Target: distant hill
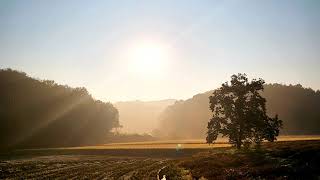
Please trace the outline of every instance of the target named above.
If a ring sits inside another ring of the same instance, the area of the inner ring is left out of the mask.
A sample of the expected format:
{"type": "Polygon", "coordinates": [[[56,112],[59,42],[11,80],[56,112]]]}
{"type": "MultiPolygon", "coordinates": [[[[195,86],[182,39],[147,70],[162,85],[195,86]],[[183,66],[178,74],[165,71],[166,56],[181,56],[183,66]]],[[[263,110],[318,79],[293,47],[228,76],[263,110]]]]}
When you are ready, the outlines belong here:
{"type": "Polygon", "coordinates": [[[106,137],[111,135],[109,133],[114,127],[119,127],[118,114],[117,110],[112,104],[99,101],[92,98],[85,88],[74,88],[57,84],[53,81],[33,79],[22,72],[15,71],[10,69],[0,70],[0,149],[15,148],[55,147],[66,146],[75,146],[100,143],[105,143],[106,137]]]}
{"type": "MultiPolygon", "coordinates": [[[[320,91],[315,91],[309,88],[304,88],[300,85],[291,85],[269,84],[265,86],[265,90],[261,93],[267,100],[267,110],[269,115],[279,114],[279,118],[283,120],[284,124],[284,128],[280,133],[288,135],[311,134],[320,134],[320,91]]],[[[157,130],[159,136],[170,138],[202,138],[206,136],[206,129],[208,120],[211,118],[211,113],[209,110],[209,101],[208,97],[212,94],[213,91],[209,91],[204,93],[195,95],[190,99],[183,101],[177,101],[174,105],[169,106],[161,113],[160,118],[159,126],[157,130]]]]}
{"type": "Polygon", "coordinates": [[[172,99],[166,99],[168,100],[150,101],[132,101],[118,102],[114,104],[117,109],[118,109],[119,113],[119,119],[120,123],[123,127],[121,131],[121,132],[132,133],[152,133],[152,129],[153,131],[158,125],[158,119],[161,112],[168,106],[173,104],[176,100],[172,99]]]}

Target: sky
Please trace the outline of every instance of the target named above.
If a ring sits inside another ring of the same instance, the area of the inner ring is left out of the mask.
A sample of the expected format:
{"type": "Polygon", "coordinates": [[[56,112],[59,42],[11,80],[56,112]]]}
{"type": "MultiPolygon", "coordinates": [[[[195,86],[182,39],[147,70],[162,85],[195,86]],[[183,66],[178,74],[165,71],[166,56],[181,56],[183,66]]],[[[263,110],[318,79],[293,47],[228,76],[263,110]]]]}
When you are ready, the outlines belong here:
{"type": "Polygon", "coordinates": [[[301,84],[316,90],[320,89],[320,1],[316,0],[242,0],[232,0],[228,1],[218,0],[127,0],[115,1],[49,0],[0,0],[0,68],[11,68],[25,72],[32,77],[53,80],[60,84],[67,84],[72,87],[85,87],[97,99],[114,102],[118,101],[135,100],[185,99],[202,92],[217,88],[224,82],[229,80],[231,75],[237,73],[246,73],[251,78],[262,78],[268,83],[301,84]]]}

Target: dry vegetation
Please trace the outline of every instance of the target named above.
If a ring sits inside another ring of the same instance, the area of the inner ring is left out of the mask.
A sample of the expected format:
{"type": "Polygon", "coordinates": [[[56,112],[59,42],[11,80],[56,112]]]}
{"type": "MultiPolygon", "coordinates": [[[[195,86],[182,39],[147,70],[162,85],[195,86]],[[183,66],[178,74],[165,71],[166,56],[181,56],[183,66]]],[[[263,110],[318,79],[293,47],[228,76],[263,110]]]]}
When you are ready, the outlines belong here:
{"type": "MultiPolygon", "coordinates": [[[[122,148],[118,143],[112,148],[91,147],[73,148],[45,149],[21,150],[3,154],[0,157],[0,179],[12,178],[15,179],[123,179],[157,179],[157,175],[166,175],[167,179],[187,179],[204,177],[208,179],[224,179],[235,178],[239,179],[258,178],[275,179],[277,178],[286,179],[294,177],[302,177],[310,179],[319,178],[320,166],[320,140],[287,141],[263,144],[262,150],[256,151],[242,151],[238,152],[229,147],[211,148],[187,148],[188,142],[192,146],[198,146],[195,139],[187,141],[179,141],[185,148],[175,149],[177,141],[168,141],[167,144],[173,146],[168,148],[142,148],[139,146],[148,147],[151,145],[155,146],[160,143],[131,143],[131,148],[122,148]]],[[[223,143],[218,145],[228,145],[223,143]]],[[[130,144],[125,144],[126,147],[130,144]]]]}
{"type": "MultiPolygon", "coordinates": [[[[137,142],[123,143],[112,143],[100,145],[92,146],[71,147],[69,148],[51,148],[54,149],[70,149],[68,150],[75,149],[178,149],[176,148],[183,149],[210,149],[220,147],[228,147],[232,146],[228,143],[228,138],[220,138],[214,143],[216,144],[207,144],[204,139],[199,139],[177,140],[165,140],[137,142]]],[[[278,141],[287,141],[308,140],[320,140],[320,136],[316,135],[306,135],[302,136],[300,135],[298,136],[282,136],[278,137],[278,141]]]]}
{"type": "Polygon", "coordinates": [[[320,141],[316,140],[310,140],[308,141],[293,141],[270,143],[264,144],[261,150],[234,151],[234,149],[229,149],[225,151],[217,152],[207,152],[179,161],[178,166],[188,169],[194,178],[204,177],[208,179],[318,179],[320,176],[320,141]]]}

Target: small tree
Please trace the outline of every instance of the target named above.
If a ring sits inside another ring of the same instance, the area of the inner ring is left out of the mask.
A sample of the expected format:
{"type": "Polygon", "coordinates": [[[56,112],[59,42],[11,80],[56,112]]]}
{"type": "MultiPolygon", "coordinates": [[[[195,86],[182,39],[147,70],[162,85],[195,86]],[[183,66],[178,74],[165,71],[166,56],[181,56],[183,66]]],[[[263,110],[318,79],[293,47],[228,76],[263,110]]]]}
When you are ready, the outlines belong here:
{"type": "Polygon", "coordinates": [[[213,116],[208,123],[208,129],[206,141],[210,144],[216,140],[219,134],[229,137],[229,142],[234,145],[239,149],[240,149],[244,142],[252,144],[252,142],[259,145],[263,140],[267,140],[273,142],[279,134],[279,130],[282,126],[282,121],[278,119],[278,114],[273,118],[268,117],[266,113],[266,100],[258,93],[263,90],[264,80],[260,79],[258,80],[254,79],[249,83],[246,74],[239,74],[237,75],[232,75],[230,85],[228,82],[224,83],[221,87],[213,92],[212,96],[209,97],[210,103],[210,108],[213,113],[213,116]]]}

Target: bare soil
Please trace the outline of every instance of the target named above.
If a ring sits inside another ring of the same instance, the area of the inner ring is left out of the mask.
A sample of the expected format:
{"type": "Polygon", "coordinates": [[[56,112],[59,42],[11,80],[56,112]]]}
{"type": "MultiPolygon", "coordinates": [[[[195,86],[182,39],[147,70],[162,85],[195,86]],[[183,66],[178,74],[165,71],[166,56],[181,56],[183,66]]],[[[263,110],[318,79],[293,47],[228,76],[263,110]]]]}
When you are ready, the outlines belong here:
{"type": "Polygon", "coordinates": [[[0,156],[0,179],[149,179],[151,180],[166,175],[166,179],[197,179],[201,178],[212,179],[319,179],[320,175],[320,140],[302,140],[300,141],[288,141],[269,143],[264,143],[261,149],[254,149],[238,151],[231,147],[199,148],[184,148],[180,149],[170,148],[144,148],[131,149],[129,148],[122,149],[76,148],[43,149],[31,150],[21,150],[3,153],[0,156]]]}

